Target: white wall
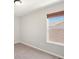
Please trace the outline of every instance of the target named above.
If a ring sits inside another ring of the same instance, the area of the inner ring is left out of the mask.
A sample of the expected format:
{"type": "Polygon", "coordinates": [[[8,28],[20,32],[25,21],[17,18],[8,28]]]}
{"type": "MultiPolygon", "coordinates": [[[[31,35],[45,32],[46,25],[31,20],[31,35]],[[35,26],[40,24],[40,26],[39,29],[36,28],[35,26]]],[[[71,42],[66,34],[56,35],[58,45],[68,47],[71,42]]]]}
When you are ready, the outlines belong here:
{"type": "Polygon", "coordinates": [[[18,17],[14,17],[14,43],[18,43],[20,40],[20,18],[18,17]]]}
{"type": "MultiPolygon", "coordinates": [[[[26,43],[29,44],[38,48],[40,48],[44,50],[48,51],[52,53],[54,53],[63,57],[64,55],[64,47],[63,46],[53,45],[55,44],[50,44],[46,42],[47,38],[46,34],[47,36],[46,31],[47,33],[47,15],[46,17],[47,10],[50,10],[48,9],[41,9],[39,10],[38,10],[27,15],[23,17],[24,18],[20,21],[22,22],[21,25],[21,38],[25,44],[26,43]]],[[[63,4],[59,4],[58,6],[51,6],[52,8],[52,12],[57,11],[63,10],[64,6],[63,8],[63,4]]],[[[50,6],[49,8],[51,9],[50,6]]]]}

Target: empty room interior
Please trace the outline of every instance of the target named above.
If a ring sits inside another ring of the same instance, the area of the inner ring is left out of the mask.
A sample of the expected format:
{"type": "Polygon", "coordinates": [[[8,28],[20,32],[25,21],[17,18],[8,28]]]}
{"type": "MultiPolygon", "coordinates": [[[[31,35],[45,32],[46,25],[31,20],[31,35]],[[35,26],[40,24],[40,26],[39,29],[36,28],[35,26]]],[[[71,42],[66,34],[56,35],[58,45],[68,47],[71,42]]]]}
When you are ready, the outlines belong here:
{"type": "Polygon", "coordinates": [[[14,0],[14,59],[64,59],[64,0],[14,0]]]}

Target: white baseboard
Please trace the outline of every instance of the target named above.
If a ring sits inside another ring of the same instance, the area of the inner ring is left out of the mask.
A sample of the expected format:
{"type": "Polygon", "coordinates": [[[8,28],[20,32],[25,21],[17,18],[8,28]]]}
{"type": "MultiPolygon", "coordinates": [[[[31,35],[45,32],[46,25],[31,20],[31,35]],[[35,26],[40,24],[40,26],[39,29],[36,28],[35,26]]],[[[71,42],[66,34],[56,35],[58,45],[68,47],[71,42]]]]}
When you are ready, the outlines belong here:
{"type": "Polygon", "coordinates": [[[44,50],[34,46],[24,42],[20,42],[23,44],[31,47],[41,51],[49,54],[57,57],[60,58],[64,59],[64,57],[56,54],[54,53],[52,53],[48,51],[44,50]]]}

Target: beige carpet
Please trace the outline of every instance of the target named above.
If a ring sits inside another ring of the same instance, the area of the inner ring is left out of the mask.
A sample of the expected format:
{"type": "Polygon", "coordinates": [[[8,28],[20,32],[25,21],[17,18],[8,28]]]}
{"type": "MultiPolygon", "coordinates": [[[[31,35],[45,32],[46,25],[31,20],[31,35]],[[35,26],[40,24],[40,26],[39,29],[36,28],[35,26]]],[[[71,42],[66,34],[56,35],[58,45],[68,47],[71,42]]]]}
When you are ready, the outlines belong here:
{"type": "Polygon", "coordinates": [[[48,54],[35,49],[28,46],[24,45],[20,43],[16,44],[14,46],[14,58],[17,59],[59,59],[56,57],[48,54]]]}

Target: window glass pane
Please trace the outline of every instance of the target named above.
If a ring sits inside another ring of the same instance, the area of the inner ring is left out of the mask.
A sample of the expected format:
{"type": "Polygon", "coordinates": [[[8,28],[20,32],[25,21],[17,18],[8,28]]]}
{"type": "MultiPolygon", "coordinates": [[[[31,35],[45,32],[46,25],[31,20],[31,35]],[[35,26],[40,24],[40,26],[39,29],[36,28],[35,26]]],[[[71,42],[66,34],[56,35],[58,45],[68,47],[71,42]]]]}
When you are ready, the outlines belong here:
{"type": "Polygon", "coordinates": [[[64,16],[58,16],[56,17],[48,18],[48,31],[49,37],[49,41],[61,43],[64,43],[64,16]]]}

